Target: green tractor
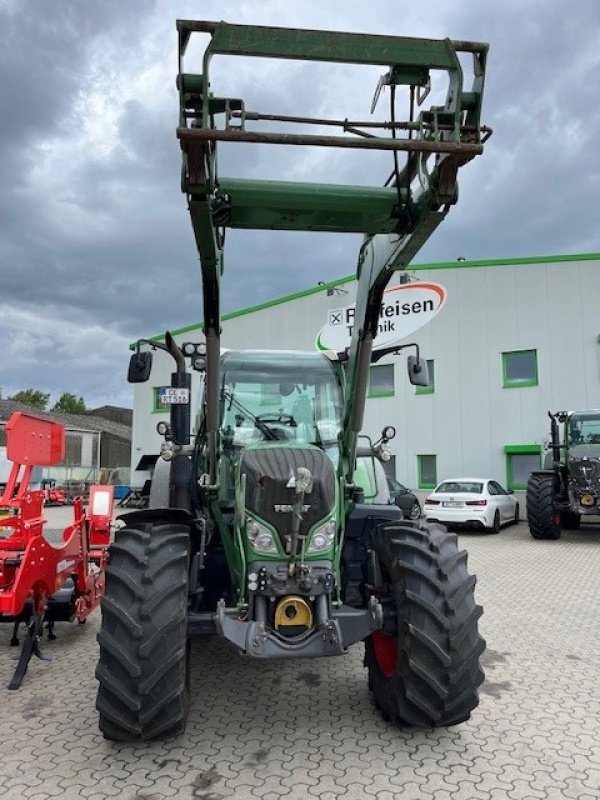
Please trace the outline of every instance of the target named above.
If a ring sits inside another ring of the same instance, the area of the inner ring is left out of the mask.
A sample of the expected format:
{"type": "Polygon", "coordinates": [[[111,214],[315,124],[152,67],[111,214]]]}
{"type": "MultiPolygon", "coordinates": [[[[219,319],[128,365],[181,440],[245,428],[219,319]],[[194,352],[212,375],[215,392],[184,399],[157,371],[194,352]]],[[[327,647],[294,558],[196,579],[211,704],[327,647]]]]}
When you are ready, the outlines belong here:
{"type": "MultiPolygon", "coordinates": [[[[426,728],[463,722],[477,704],[484,642],[477,629],[481,610],[474,598],[475,579],[467,571],[467,555],[444,529],[404,520],[395,505],[368,502],[355,478],[371,360],[409,347],[408,378],[414,385],[427,385],[427,366],[416,345],[400,344],[374,350],[383,292],[394,272],[403,270],[457,200],[457,169],[481,152],[487,132],[479,123],[487,44],[233,25],[179,20],[180,141],[183,152],[182,179],[199,253],[203,280],[204,340],[177,343],[167,331],[164,341],[140,341],[130,363],[129,381],[142,382],[150,377],[153,349],[165,350],[175,362],[167,397],[171,420],[156,427],[164,439],[151,487],[149,508],[125,514],[110,550],[102,612],[97,703],[102,733],[111,740],[147,740],[182,732],[187,717],[190,638],[212,634],[225,638],[244,656],[261,659],[342,656],[354,643],[365,642],[369,689],[385,717],[398,725],[426,728]],[[221,351],[220,292],[225,230],[231,228],[364,232],[358,259],[355,321],[350,344],[338,352],[221,351]],[[394,100],[387,124],[333,120],[348,136],[307,135],[304,127],[324,120],[250,112],[239,98],[214,96],[209,79],[209,64],[214,55],[240,55],[388,66],[379,84],[406,91],[411,100],[408,119],[396,120],[394,100]],[[382,188],[235,179],[216,174],[217,143],[222,141],[388,150],[393,157],[393,175],[382,188]],[[201,75],[183,72],[183,59],[190,37],[197,32],[209,36],[201,75]],[[433,71],[448,74],[446,103],[415,113],[424,101],[433,71]],[[250,122],[302,123],[301,134],[250,130],[250,122]],[[192,372],[199,376],[198,416],[191,421],[192,372]],[[460,55],[473,63],[473,85],[465,90],[460,55]],[[370,124],[378,133],[361,135],[370,124]]],[[[384,447],[393,432],[386,428],[372,450],[384,447]]]]}
{"type": "Polygon", "coordinates": [[[531,536],[536,539],[559,539],[563,529],[579,529],[582,517],[600,515],[600,410],[572,412],[548,412],[551,422],[550,440],[544,462],[544,469],[532,472],[528,480],[526,498],[528,522],[531,536]]]}

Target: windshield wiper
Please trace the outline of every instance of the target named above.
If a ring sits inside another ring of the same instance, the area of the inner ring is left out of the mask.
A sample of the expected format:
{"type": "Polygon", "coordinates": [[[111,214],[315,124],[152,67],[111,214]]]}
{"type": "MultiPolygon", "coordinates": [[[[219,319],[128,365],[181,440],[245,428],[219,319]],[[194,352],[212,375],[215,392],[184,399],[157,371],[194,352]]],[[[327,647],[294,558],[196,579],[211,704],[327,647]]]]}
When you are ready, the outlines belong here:
{"type": "Polygon", "coordinates": [[[233,395],[230,391],[223,389],[222,392],[222,397],[229,400],[230,406],[232,405],[244,415],[248,419],[252,420],[256,428],[260,430],[267,439],[271,440],[275,440],[278,438],[274,431],[249,410],[242,405],[233,395]]]}

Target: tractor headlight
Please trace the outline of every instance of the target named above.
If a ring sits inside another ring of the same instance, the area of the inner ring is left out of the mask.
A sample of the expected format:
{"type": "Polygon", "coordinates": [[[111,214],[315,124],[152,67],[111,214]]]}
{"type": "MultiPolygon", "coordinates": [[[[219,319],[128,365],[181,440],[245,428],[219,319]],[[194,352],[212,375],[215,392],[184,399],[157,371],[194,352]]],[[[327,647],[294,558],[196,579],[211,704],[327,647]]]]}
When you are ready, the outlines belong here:
{"type": "Polygon", "coordinates": [[[390,460],[391,456],[391,449],[386,441],[379,444],[376,448],[378,457],[381,461],[386,462],[390,460]]]}
{"type": "Polygon", "coordinates": [[[254,520],[249,518],[246,524],[246,534],[250,543],[255,550],[265,553],[278,553],[278,548],[272,532],[265,526],[254,520]]]}
{"type": "Polygon", "coordinates": [[[164,461],[169,461],[173,458],[174,452],[174,446],[173,442],[165,442],[161,444],[160,451],[160,456],[164,461]]]}
{"type": "Polygon", "coordinates": [[[330,518],[327,522],[315,529],[311,537],[309,545],[306,552],[309,553],[321,552],[329,549],[332,545],[334,541],[336,530],[336,522],[334,518],[330,518]]]}

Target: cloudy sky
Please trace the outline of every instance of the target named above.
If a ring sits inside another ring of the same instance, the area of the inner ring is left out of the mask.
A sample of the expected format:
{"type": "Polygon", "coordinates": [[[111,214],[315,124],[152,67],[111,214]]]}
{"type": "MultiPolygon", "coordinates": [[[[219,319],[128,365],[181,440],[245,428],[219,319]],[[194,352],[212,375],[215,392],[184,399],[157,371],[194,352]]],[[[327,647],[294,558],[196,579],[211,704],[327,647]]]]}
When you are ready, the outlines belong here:
{"type": "MultiPolygon", "coordinates": [[[[89,407],[106,403],[131,406],[132,393],[125,379],[129,341],[200,321],[200,272],[184,197],[180,192],[180,150],[175,135],[177,116],[175,19],[182,18],[473,40],[490,42],[483,121],[495,130],[483,156],[462,170],[460,201],[415,261],[516,257],[600,251],[599,191],[600,181],[598,77],[600,73],[600,2],[593,0],[463,0],[233,0],[128,0],[0,0],[0,285],[2,293],[2,335],[0,383],[3,398],[29,386],[51,393],[53,403],[64,390],[83,395],[89,407]]],[[[232,311],[354,272],[359,240],[355,235],[228,232],[223,299],[224,311],[232,311]]],[[[245,98],[249,108],[274,113],[367,118],[379,68],[357,71],[289,62],[253,61],[254,69],[241,59],[215,68],[213,90],[245,98]]],[[[229,175],[382,184],[391,170],[390,156],[309,150],[273,154],[262,146],[245,155],[223,153],[220,173],[229,175]]],[[[185,71],[200,71],[199,50],[192,50],[185,71]]]]}

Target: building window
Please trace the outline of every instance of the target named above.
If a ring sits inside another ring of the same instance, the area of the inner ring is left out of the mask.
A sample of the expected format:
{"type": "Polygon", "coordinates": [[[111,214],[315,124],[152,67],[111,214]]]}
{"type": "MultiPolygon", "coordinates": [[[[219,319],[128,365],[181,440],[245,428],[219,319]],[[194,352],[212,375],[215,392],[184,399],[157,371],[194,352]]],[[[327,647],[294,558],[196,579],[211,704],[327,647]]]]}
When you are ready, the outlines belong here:
{"type": "Polygon", "coordinates": [[[371,366],[370,370],[369,393],[369,397],[385,397],[394,395],[394,364],[385,365],[371,366]]]}
{"type": "Polygon", "coordinates": [[[504,449],[505,451],[506,465],[507,485],[509,489],[518,490],[526,489],[529,476],[531,472],[540,469],[541,465],[541,446],[536,444],[529,445],[506,445],[504,449]]]}
{"type": "Polygon", "coordinates": [[[504,388],[520,388],[538,385],[538,377],[537,354],[537,350],[520,350],[522,351],[502,352],[503,384],[504,388]]]}
{"type": "Polygon", "coordinates": [[[163,403],[161,398],[163,391],[171,387],[163,386],[153,387],[153,413],[164,413],[170,411],[170,405],[163,403]]]}
{"type": "Polygon", "coordinates": [[[68,431],[65,435],[65,456],[62,462],[59,463],[69,466],[89,466],[86,464],[82,464],[82,434],[78,432],[68,431]]]}
{"type": "Polygon", "coordinates": [[[437,474],[436,455],[417,455],[418,477],[418,488],[423,489],[428,489],[435,488],[437,481],[437,474]]]}
{"type": "Polygon", "coordinates": [[[429,385],[425,387],[421,386],[415,386],[415,393],[418,395],[426,394],[430,394],[434,393],[435,389],[435,379],[434,364],[434,360],[430,359],[426,360],[428,371],[429,385]]]}

